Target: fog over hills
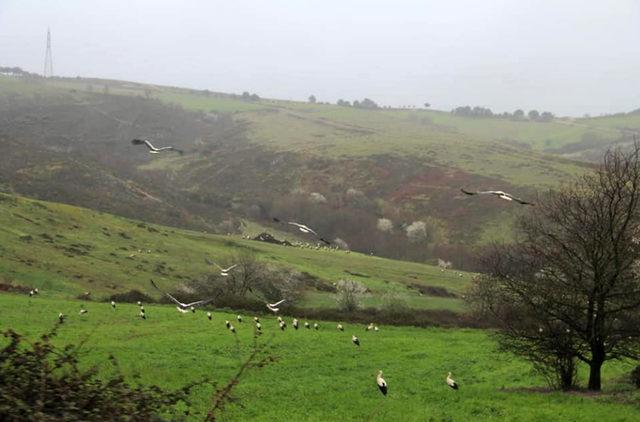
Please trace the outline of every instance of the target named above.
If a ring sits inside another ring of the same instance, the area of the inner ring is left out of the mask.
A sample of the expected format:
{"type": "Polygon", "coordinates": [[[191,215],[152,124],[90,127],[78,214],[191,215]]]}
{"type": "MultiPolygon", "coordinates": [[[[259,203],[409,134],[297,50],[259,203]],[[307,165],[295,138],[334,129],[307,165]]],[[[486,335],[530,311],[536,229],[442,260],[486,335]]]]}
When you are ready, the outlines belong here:
{"type": "Polygon", "coordinates": [[[66,76],[103,77],[228,92],[256,92],[263,97],[304,100],[313,93],[323,102],[369,97],[386,106],[431,104],[434,108],[448,110],[461,105],[480,105],[500,112],[521,109],[549,110],[557,115],[577,116],[630,111],[639,107],[640,67],[639,27],[640,5],[634,0],[608,2],[565,0],[476,2],[471,0],[437,1],[405,0],[391,8],[386,1],[260,2],[246,1],[223,2],[159,0],[86,2],[78,0],[54,2],[4,0],[0,5],[0,65],[18,65],[32,72],[42,72],[47,26],[52,30],[54,73],[66,76]]]}

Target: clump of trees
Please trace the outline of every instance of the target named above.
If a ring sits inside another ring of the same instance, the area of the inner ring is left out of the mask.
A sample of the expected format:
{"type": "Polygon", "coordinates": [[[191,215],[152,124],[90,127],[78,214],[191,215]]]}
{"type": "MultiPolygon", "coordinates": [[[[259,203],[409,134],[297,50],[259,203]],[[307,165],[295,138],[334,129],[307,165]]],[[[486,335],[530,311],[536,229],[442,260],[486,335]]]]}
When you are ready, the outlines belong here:
{"type": "Polygon", "coordinates": [[[260,97],[255,93],[249,93],[248,91],[244,91],[240,97],[241,100],[251,102],[255,102],[260,100],[260,97]]]}
{"type": "Polygon", "coordinates": [[[615,149],[607,152],[599,169],[577,179],[573,185],[549,193],[532,212],[519,221],[519,242],[511,245],[497,246],[483,258],[486,274],[475,281],[468,298],[476,310],[499,327],[498,340],[502,348],[529,359],[542,373],[555,380],[555,384],[564,389],[575,386],[576,365],[579,361],[589,366],[588,390],[601,390],[601,366],[611,359],[640,359],[640,145],[636,143],[628,150],[615,149]]]}
{"type": "Polygon", "coordinates": [[[542,122],[550,121],[555,117],[552,112],[545,111],[541,113],[536,110],[530,110],[526,115],[524,110],[520,109],[515,110],[513,113],[506,112],[502,113],[495,113],[489,108],[478,106],[470,107],[472,106],[459,106],[451,111],[452,114],[461,116],[479,118],[486,118],[490,117],[499,118],[503,118],[513,120],[526,120],[542,122]]]}
{"type": "Polygon", "coordinates": [[[376,102],[368,98],[364,98],[363,100],[355,100],[351,103],[342,99],[337,100],[337,105],[341,106],[358,108],[367,109],[379,109],[380,107],[376,102]]]}
{"type": "Polygon", "coordinates": [[[197,280],[193,280],[185,284],[175,293],[181,298],[188,301],[211,297],[217,298],[214,305],[264,309],[264,300],[276,301],[287,297],[286,307],[294,304],[301,296],[304,290],[304,275],[298,271],[270,266],[258,259],[253,253],[243,252],[234,255],[217,263],[223,267],[237,266],[226,276],[222,276],[216,269],[197,280]]]}

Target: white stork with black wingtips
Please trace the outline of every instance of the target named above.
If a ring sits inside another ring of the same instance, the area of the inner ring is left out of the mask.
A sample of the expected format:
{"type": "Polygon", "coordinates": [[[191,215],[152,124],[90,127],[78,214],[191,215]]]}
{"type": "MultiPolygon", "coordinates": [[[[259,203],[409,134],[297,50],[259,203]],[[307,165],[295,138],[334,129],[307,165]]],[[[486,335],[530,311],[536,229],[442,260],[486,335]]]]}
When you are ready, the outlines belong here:
{"type": "Polygon", "coordinates": [[[455,390],[458,390],[459,387],[457,383],[453,380],[451,376],[452,374],[453,373],[449,372],[447,377],[446,380],[447,385],[451,388],[455,390]]]}
{"type": "Polygon", "coordinates": [[[377,375],[376,378],[376,383],[378,386],[383,395],[387,396],[388,386],[386,382],[382,376],[382,370],[379,370],[377,375]]]}
{"type": "Polygon", "coordinates": [[[509,201],[514,201],[522,205],[530,205],[532,206],[536,204],[521,199],[503,191],[498,190],[480,191],[475,191],[475,192],[464,190],[466,189],[460,189],[464,194],[472,196],[475,195],[492,195],[504,200],[509,201]]]}
{"type": "Polygon", "coordinates": [[[204,299],[206,300],[201,300],[190,303],[183,303],[179,301],[169,293],[163,291],[159,288],[157,286],[153,280],[151,280],[152,286],[171,299],[175,303],[177,304],[176,309],[182,313],[186,313],[190,310],[195,314],[195,307],[202,306],[211,302],[215,299],[214,298],[204,299]]]}
{"type": "Polygon", "coordinates": [[[185,152],[172,146],[160,147],[155,147],[149,140],[145,139],[134,139],[130,142],[134,145],[145,145],[149,149],[149,153],[153,154],[157,154],[166,151],[173,151],[177,152],[182,155],[185,152]]]}

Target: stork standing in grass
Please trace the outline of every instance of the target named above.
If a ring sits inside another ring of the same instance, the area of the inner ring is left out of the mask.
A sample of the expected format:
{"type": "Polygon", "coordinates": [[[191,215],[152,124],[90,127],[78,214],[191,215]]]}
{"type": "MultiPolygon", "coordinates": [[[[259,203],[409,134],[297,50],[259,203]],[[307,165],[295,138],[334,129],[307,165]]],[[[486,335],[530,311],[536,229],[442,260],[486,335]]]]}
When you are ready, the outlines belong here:
{"type": "Polygon", "coordinates": [[[258,332],[262,332],[261,331],[262,326],[260,322],[257,322],[256,324],[256,328],[258,332]]]}
{"type": "Polygon", "coordinates": [[[378,386],[383,395],[387,396],[388,386],[386,382],[382,376],[382,370],[379,370],[377,375],[376,378],[376,383],[378,386]]]}
{"type": "Polygon", "coordinates": [[[358,337],[354,335],[352,335],[352,342],[353,342],[355,346],[359,347],[360,346],[360,342],[358,337]]]}
{"type": "Polygon", "coordinates": [[[287,324],[283,321],[280,321],[279,324],[279,328],[283,331],[285,331],[286,325],[287,324]]]}
{"type": "Polygon", "coordinates": [[[116,305],[115,301],[111,301],[111,306],[114,311],[116,309],[116,305]]]}
{"type": "Polygon", "coordinates": [[[242,317],[241,315],[237,315],[237,321],[240,323],[242,323],[242,317]]]}
{"type": "Polygon", "coordinates": [[[306,327],[304,328],[310,329],[311,327],[309,323],[305,321],[304,326],[306,327]]]}
{"type": "Polygon", "coordinates": [[[458,390],[459,386],[451,376],[452,374],[453,373],[449,372],[447,377],[446,380],[447,385],[451,388],[455,390],[458,390]]]}
{"type": "Polygon", "coordinates": [[[231,324],[230,323],[229,329],[231,332],[235,334],[236,332],[236,331],[235,327],[231,324]]]}
{"type": "Polygon", "coordinates": [[[211,312],[207,312],[207,317],[210,322],[212,319],[212,314],[211,312]]]}
{"type": "Polygon", "coordinates": [[[314,323],[314,325],[313,325],[315,330],[319,330],[319,325],[318,323],[314,323]]]}
{"type": "Polygon", "coordinates": [[[144,311],[140,311],[139,315],[141,319],[146,320],[146,313],[144,311]]]}
{"type": "Polygon", "coordinates": [[[292,327],[293,326],[295,330],[298,330],[299,326],[299,322],[298,319],[294,318],[292,323],[292,327]]]}
{"type": "Polygon", "coordinates": [[[343,325],[340,323],[337,324],[337,329],[342,332],[343,331],[344,331],[343,325]]]}
{"type": "Polygon", "coordinates": [[[225,323],[226,328],[229,329],[230,329],[231,325],[230,321],[228,320],[226,320],[225,323]]]}
{"type": "Polygon", "coordinates": [[[59,323],[62,324],[64,322],[65,316],[61,311],[58,316],[59,323]]]}

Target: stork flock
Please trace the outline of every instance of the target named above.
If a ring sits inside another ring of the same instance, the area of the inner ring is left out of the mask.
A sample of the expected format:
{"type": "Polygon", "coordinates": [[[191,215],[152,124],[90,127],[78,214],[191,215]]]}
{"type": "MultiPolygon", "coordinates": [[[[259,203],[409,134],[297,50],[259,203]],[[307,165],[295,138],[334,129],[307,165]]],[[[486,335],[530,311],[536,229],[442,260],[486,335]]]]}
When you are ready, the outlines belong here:
{"type": "MultiPolygon", "coordinates": [[[[216,297],[209,298],[187,303],[179,300],[169,293],[160,289],[152,279],[150,284],[174,303],[178,312],[183,313],[196,313],[196,308],[207,305],[214,301],[216,297]]],[[[507,201],[525,205],[534,206],[534,203],[521,199],[503,191],[498,190],[472,191],[461,189],[462,193],[469,196],[492,196],[507,201]]],[[[319,241],[327,245],[333,244],[308,225],[294,221],[284,221],[276,217],[272,217],[272,222],[291,227],[295,227],[299,232],[316,237],[319,241]]],[[[158,154],[168,152],[178,152],[181,156],[184,152],[176,147],[170,146],[156,147],[149,139],[132,139],[131,144],[138,146],[145,146],[150,154],[158,154]]],[[[388,383],[383,377],[383,370],[378,370],[375,379],[376,385],[385,397],[388,393],[388,383]]],[[[207,263],[217,267],[221,276],[226,277],[236,268],[237,264],[224,268],[213,261],[206,259],[207,263]]],[[[273,303],[265,303],[267,309],[275,315],[280,311],[280,307],[287,299],[282,299],[273,303]]],[[[453,373],[449,372],[445,379],[445,384],[454,390],[459,390],[459,384],[451,377],[453,373]]],[[[257,316],[253,319],[256,332],[259,336],[262,332],[262,324],[257,316]]],[[[139,309],[139,318],[147,320],[146,312],[141,302],[137,302],[139,309]]],[[[278,328],[283,331],[287,329],[287,324],[283,318],[278,316],[278,328]]],[[[350,339],[356,348],[360,348],[361,344],[360,339],[353,333],[350,339]]],[[[235,326],[228,319],[224,325],[233,334],[237,333],[235,326]]],[[[366,331],[378,332],[380,328],[372,323],[366,327],[366,331]]],[[[301,322],[295,317],[292,322],[293,329],[298,330],[301,322]]],[[[59,323],[64,323],[66,316],[61,311],[58,316],[59,323]]],[[[89,312],[82,304],[78,315],[85,315],[89,312]]],[[[37,288],[29,291],[29,296],[33,297],[39,293],[37,288]]],[[[342,323],[338,323],[336,327],[340,332],[344,332],[344,327],[342,323]]],[[[237,315],[236,319],[238,324],[242,324],[243,320],[242,315],[237,315]]],[[[209,310],[206,314],[209,321],[213,319],[213,314],[209,310]]],[[[312,326],[309,322],[305,321],[303,326],[310,330],[312,326]]],[[[115,301],[111,301],[110,306],[115,311],[117,306],[115,301]]],[[[315,322],[312,329],[319,330],[320,326],[315,322]]]]}
{"type": "MultiPolygon", "coordinates": [[[[217,298],[211,298],[188,303],[181,302],[168,292],[161,290],[153,280],[151,280],[151,285],[175,303],[177,311],[182,314],[189,313],[196,313],[196,308],[209,304],[217,298]]],[[[382,376],[382,370],[378,370],[375,379],[376,384],[383,395],[386,396],[388,392],[388,384],[382,376]]],[[[280,310],[279,306],[284,303],[286,298],[274,303],[266,303],[266,308],[275,314],[280,310]]],[[[459,385],[453,379],[450,371],[445,379],[445,383],[453,390],[459,390],[459,385]]],[[[254,316],[253,319],[256,335],[262,335],[262,324],[258,316],[254,316]]],[[[137,304],[139,308],[139,317],[145,321],[147,318],[143,303],[138,300],[137,304]]],[[[224,324],[230,333],[237,335],[237,330],[231,321],[225,320],[224,324]]],[[[287,323],[281,316],[277,316],[278,327],[281,331],[285,331],[287,327],[287,323]]],[[[315,321],[312,326],[308,321],[304,321],[304,327],[309,330],[313,329],[319,331],[321,326],[315,321]]],[[[351,334],[351,341],[358,350],[361,346],[360,338],[354,334],[351,334]]],[[[365,331],[369,331],[380,332],[379,327],[373,323],[369,323],[365,328],[365,331]]],[[[293,318],[291,326],[296,330],[300,328],[300,322],[298,318],[293,318]]],[[[67,317],[60,311],[58,318],[60,324],[64,323],[67,317]]],[[[80,316],[86,315],[88,311],[82,303],[79,313],[80,316]]],[[[342,323],[338,323],[335,328],[342,333],[346,330],[342,323]]],[[[235,319],[240,326],[243,322],[243,316],[238,314],[235,319]]],[[[209,321],[213,321],[213,312],[207,311],[206,316],[209,321]]],[[[117,308],[116,302],[111,300],[110,306],[114,312],[117,308]]]]}

